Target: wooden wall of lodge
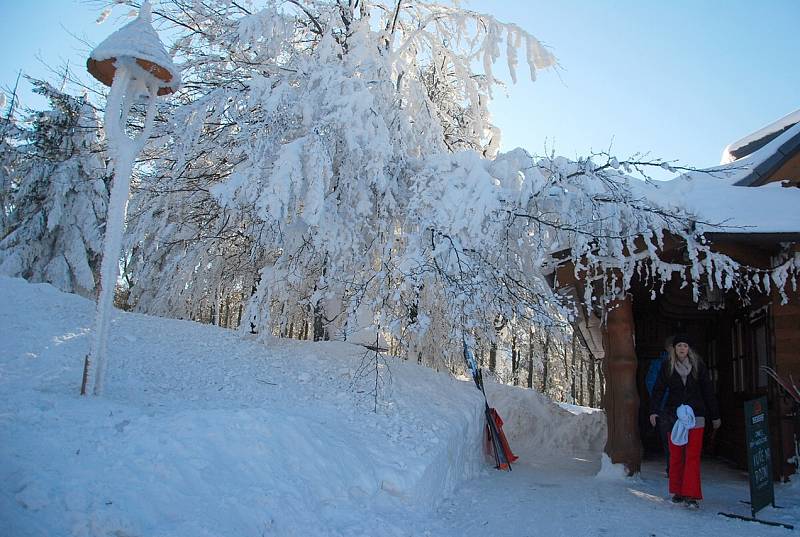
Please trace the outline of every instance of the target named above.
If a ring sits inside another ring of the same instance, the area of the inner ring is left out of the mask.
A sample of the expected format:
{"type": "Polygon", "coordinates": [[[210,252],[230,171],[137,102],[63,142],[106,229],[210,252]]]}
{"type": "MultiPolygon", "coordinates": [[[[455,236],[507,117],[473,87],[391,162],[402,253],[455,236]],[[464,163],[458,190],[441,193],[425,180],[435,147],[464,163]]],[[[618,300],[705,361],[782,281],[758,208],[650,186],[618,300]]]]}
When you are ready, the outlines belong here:
{"type": "MultiPolygon", "coordinates": [[[[775,368],[782,376],[787,377],[790,373],[795,380],[800,382],[800,289],[790,294],[790,301],[786,304],[781,304],[781,299],[777,292],[772,292],[772,324],[774,331],[774,362],[775,368]]],[[[782,445],[783,459],[782,463],[784,475],[788,475],[793,468],[784,460],[794,454],[793,436],[794,432],[794,424],[790,416],[793,410],[791,401],[782,395],[777,388],[773,388],[776,402],[776,413],[784,417],[779,419],[780,441],[782,445]]]]}
{"type": "Polygon", "coordinates": [[[787,180],[795,180],[800,178],[800,153],[798,153],[784,162],[768,179],[767,182],[771,182],[787,180]]]}
{"type": "MultiPolygon", "coordinates": [[[[800,289],[795,290],[789,289],[785,290],[789,298],[788,304],[782,304],[782,296],[773,288],[771,295],[772,354],[773,366],[779,374],[785,377],[792,376],[795,380],[800,381],[800,289]]],[[[770,429],[778,432],[778,438],[773,440],[773,453],[784,459],[776,462],[776,472],[783,476],[789,475],[795,468],[785,460],[795,454],[794,437],[794,423],[791,417],[794,409],[790,400],[771,382],[771,397],[773,404],[771,420],[774,424],[770,429]]],[[[765,182],[777,182],[788,180],[796,186],[800,186],[800,151],[785,161],[765,182]]],[[[794,252],[800,252],[800,245],[794,244],[794,252]]]]}
{"type": "MultiPolygon", "coordinates": [[[[785,291],[789,299],[786,304],[782,304],[782,296],[773,288],[769,297],[754,297],[753,302],[748,308],[742,308],[725,322],[718,323],[717,341],[721,343],[719,350],[723,352],[722,356],[732,356],[730,327],[736,317],[747,322],[749,315],[768,305],[769,316],[767,320],[768,334],[769,360],[778,373],[783,376],[792,375],[796,380],[800,380],[800,288],[794,291],[790,282],[785,291]],[[723,327],[729,328],[727,334],[723,327]]],[[[743,413],[742,406],[745,400],[761,395],[768,395],[770,402],[770,428],[772,432],[775,478],[784,477],[794,472],[794,466],[785,461],[795,452],[793,440],[794,424],[791,418],[792,404],[780,391],[773,381],[769,380],[766,388],[746,390],[743,394],[724,391],[719,396],[724,400],[730,396],[733,403],[727,423],[734,427],[722,429],[721,447],[726,452],[735,453],[734,461],[746,468],[745,454],[741,451],[746,447],[738,445],[744,437],[743,413]]],[[[715,245],[719,251],[723,251],[740,261],[758,267],[767,267],[771,256],[776,252],[758,244],[745,244],[728,242],[715,245]]],[[[733,387],[732,368],[721,368],[720,373],[720,387],[733,387]]],[[[794,250],[800,252],[800,246],[795,245],[794,250]]],[[[800,166],[800,156],[796,161],[800,166]]],[[[736,307],[729,307],[732,312],[736,307]]]]}

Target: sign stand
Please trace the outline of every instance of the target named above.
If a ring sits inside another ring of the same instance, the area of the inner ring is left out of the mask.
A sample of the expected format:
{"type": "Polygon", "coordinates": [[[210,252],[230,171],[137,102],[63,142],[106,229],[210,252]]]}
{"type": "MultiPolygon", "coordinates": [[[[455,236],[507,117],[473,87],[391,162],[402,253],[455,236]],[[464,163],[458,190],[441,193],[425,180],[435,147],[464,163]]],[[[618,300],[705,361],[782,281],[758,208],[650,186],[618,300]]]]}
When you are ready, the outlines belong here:
{"type": "Polygon", "coordinates": [[[776,507],[775,503],[773,482],[767,411],[767,398],[764,396],[745,402],[745,424],[750,492],[750,499],[751,517],[728,513],[719,512],[718,514],[731,518],[751,521],[772,526],[779,526],[794,530],[794,525],[784,523],[761,520],[756,518],[756,513],[768,505],[776,507]]]}
{"type": "Polygon", "coordinates": [[[719,512],[718,514],[726,517],[731,518],[755,522],[766,525],[772,526],[783,527],[790,530],[794,530],[794,526],[790,524],[778,522],[768,521],[751,517],[729,513],[719,512]]]}

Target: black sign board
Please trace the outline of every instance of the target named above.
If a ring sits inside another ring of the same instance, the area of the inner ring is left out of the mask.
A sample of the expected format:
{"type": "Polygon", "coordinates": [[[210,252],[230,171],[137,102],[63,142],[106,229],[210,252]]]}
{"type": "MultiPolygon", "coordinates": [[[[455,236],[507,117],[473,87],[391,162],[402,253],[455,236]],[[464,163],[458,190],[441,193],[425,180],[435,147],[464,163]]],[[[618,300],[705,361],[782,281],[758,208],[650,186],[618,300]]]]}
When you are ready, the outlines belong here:
{"type": "Polygon", "coordinates": [[[767,399],[765,396],[745,402],[744,410],[748,465],[750,485],[751,507],[753,517],[760,510],[770,504],[774,505],[774,494],[768,420],[767,413],[767,399]]]}

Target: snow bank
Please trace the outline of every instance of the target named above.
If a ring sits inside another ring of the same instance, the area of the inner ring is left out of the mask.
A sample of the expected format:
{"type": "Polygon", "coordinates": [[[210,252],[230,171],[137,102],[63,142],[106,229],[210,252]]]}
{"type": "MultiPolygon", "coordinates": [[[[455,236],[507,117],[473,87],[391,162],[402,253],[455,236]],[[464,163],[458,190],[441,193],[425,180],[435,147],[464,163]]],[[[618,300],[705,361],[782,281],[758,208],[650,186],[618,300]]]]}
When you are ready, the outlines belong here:
{"type": "MultiPolygon", "coordinates": [[[[0,439],[0,535],[29,536],[60,535],[80,536],[133,535],[184,537],[232,535],[408,535],[408,528],[425,522],[430,511],[462,482],[490,469],[483,451],[483,400],[474,385],[411,363],[394,361],[379,370],[388,387],[379,397],[377,413],[373,411],[374,376],[357,374],[372,355],[353,345],[276,340],[266,346],[213,326],[117,312],[112,321],[107,392],[103,397],[82,398],[77,394],[94,311],[91,301],[59,292],[47,285],[0,277],[0,439]]],[[[544,450],[599,448],[601,413],[573,416],[532,391],[489,385],[490,399],[503,416],[512,446],[523,458],[544,450]]]]}
{"type": "Polygon", "coordinates": [[[504,422],[504,430],[514,453],[524,459],[533,459],[548,455],[601,453],[606,440],[606,426],[605,413],[601,411],[576,413],[571,412],[555,404],[547,397],[533,390],[513,387],[486,382],[486,390],[490,405],[496,408],[504,422]]]}

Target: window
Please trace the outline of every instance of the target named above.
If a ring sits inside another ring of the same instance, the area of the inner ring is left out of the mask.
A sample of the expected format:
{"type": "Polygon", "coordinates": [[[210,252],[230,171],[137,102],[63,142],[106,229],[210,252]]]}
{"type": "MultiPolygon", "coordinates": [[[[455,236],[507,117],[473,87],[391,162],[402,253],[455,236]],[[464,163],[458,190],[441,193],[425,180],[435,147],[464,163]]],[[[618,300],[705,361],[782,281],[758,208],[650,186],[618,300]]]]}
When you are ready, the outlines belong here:
{"type": "Polygon", "coordinates": [[[731,330],[731,343],[733,378],[733,393],[752,392],[762,392],[768,385],[768,376],[760,367],[771,364],[770,353],[769,311],[764,308],[751,313],[749,318],[735,319],[731,330]]]}
{"type": "Polygon", "coordinates": [[[768,344],[766,320],[762,317],[752,327],[752,353],[755,370],[753,377],[755,382],[753,387],[755,391],[768,386],[768,379],[767,375],[760,367],[769,365],[769,351],[768,344]]]}

